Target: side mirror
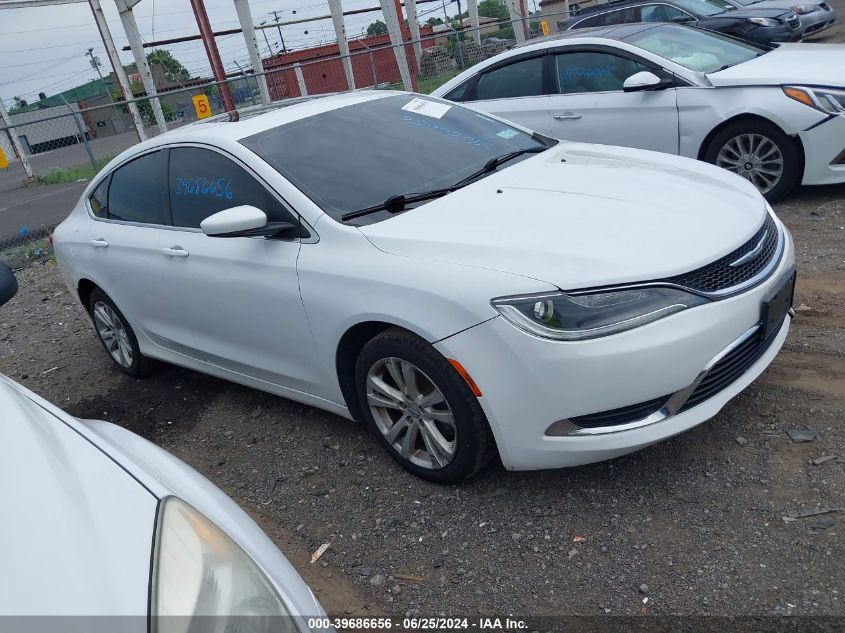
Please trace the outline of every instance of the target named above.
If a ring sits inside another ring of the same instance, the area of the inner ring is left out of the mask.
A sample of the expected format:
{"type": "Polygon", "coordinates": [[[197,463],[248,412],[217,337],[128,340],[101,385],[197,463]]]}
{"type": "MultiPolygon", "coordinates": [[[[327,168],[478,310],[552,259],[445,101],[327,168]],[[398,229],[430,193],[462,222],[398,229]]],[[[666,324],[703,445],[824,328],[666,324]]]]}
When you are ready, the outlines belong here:
{"type": "Polygon", "coordinates": [[[627,78],[623,84],[623,91],[628,92],[643,91],[656,89],[665,86],[666,82],[653,73],[648,71],[642,71],[634,74],[627,78]]]}
{"type": "Polygon", "coordinates": [[[684,24],[696,21],[692,16],[686,15],[677,15],[671,18],[671,23],[684,24]]]}
{"type": "Polygon", "coordinates": [[[288,222],[276,222],[268,223],[266,214],[258,208],[248,205],[242,205],[223,210],[208,217],[200,223],[200,228],[205,234],[212,237],[273,237],[297,228],[295,224],[288,222]]]}
{"type": "Polygon", "coordinates": [[[8,266],[0,262],[0,306],[1,306],[13,298],[16,294],[18,290],[18,284],[14,274],[8,266]]]}

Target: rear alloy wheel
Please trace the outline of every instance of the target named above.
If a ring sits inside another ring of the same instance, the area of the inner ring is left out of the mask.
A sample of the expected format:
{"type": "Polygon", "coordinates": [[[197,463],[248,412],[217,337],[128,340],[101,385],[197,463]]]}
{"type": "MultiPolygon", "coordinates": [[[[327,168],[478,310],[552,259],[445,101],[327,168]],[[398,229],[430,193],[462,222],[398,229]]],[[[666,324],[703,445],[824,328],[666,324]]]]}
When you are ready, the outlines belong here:
{"type": "Polygon", "coordinates": [[[494,442],[478,399],[454,367],[426,341],[407,331],[396,328],[384,331],[366,344],[357,361],[355,381],[361,410],[382,444],[396,461],[417,476],[439,483],[457,483],[473,475],[488,462],[494,451],[494,442]]]}
{"type": "Polygon", "coordinates": [[[89,311],[98,337],[104,348],[121,371],[133,377],[142,377],[150,373],[152,369],[152,361],[141,354],[135,335],[126,319],[111,299],[101,289],[96,289],[92,292],[89,302],[89,311]]]}
{"type": "Polygon", "coordinates": [[[747,179],[770,201],[779,200],[788,194],[799,182],[800,156],[793,140],[773,125],[760,121],[741,121],[728,126],[714,137],[705,155],[707,161],[747,179]]]}

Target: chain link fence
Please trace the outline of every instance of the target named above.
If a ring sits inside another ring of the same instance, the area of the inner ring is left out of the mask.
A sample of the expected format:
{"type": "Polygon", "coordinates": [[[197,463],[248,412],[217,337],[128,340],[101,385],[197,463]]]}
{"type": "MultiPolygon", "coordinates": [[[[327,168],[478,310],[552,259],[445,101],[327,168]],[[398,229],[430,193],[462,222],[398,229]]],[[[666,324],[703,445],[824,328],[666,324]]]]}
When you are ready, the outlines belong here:
{"type": "MultiPolygon", "coordinates": [[[[0,149],[8,164],[0,173],[0,193],[23,186],[53,185],[88,181],[115,156],[138,142],[139,138],[127,103],[107,94],[74,103],[10,114],[9,125],[0,124],[0,149]]],[[[224,92],[228,91],[236,109],[262,104],[260,78],[264,76],[271,101],[354,90],[404,88],[395,48],[384,35],[382,45],[367,45],[362,39],[349,41],[350,55],[345,60],[336,50],[327,46],[266,58],[262,73],[244,73],[219,82],[206,79],[189,79],[177,88],[159,92],[154,98],[158,99],[168,130],[197,121],[202,107],[195,104],[195,98],[202,98],[210,115],[225,113],[224,92]]],[[[438,25],[422,38],[402,44],[413,83],[419,93],[429,93],[467,68],[515,46],[514,28],[522,28],[522,23],[505,21],[484,23],[479,29],[438,25]]],[[[0,261],[18,267],[50,257],[52,252],[48,236],[58,221],[33,227],[21,222],[12,227],[0,212],[0,261]]],[[[161,133],[153,113],[152,98],[142,95],[130,100],[137,106],[144,136],[149,138],[161,133]]],[[[568,13],[524,19],[529,39],[543,36],[542,19],[554,25],[568,13]]]]}

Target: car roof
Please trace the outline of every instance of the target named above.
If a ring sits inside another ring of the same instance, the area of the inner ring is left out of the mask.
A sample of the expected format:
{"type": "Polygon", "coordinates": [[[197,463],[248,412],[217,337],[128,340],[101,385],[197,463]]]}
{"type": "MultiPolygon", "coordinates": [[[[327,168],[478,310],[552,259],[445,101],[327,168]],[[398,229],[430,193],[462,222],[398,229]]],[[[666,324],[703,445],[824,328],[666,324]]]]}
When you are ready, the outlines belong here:
{"type": "Polygon", "coordinates": [[[363,90],[347,93],[338,93],[301,97],[239,109],[236,113],[223,113],[173,129],[152,139],[147,143],[157,145],[196,140],[206,140],[211,135],[218,139],[236,141],[272,128],[343,107],[405,93],[388,90],[363,90]]]}

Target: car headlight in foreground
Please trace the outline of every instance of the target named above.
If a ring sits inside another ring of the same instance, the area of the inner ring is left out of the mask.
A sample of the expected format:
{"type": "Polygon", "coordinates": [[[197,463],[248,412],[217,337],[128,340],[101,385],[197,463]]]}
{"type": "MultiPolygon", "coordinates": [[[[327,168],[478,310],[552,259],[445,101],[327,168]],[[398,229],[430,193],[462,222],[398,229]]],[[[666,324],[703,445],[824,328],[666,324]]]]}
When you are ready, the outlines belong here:
{"type": "Polygon", "coordinates": [[[296,626],[268,578],[245,551],[216,525],[189,504],[175,497],[170,497],[163,502],[156,532],[151,603],[153,633],[192,631],[197,617],[215,619],[213,625],[202,629],[229,633],[245,630],[256,633],[263,631],[297,631],[296,626]]]}
{"type": "Polygon", "coordinates": [[[784,94],[790,98],[828,114],[834,115],[845,114],[845,90],[825,88],[812,88],[796,86],[785,86],[783,89],[784,94]]]}
{"type": "Polygon", "coordinates": [[[704,297],[677,289],[664,287],[626,289],[575,295],[562,292],[494,299],[491,304],[513,325],[536,336],[563,341],[575,341],[591,339],[618,333],[635,328],[709,301],[704,297]]]}

